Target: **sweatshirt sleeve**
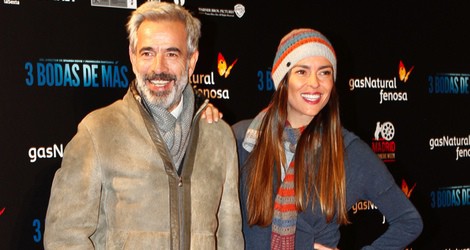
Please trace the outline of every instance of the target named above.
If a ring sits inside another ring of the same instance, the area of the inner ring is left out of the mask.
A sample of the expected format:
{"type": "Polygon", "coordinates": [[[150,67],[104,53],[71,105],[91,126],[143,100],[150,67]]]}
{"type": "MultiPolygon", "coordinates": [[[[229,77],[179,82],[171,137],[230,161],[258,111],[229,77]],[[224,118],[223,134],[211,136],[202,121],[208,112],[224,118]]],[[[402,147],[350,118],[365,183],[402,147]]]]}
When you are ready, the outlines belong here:
{"type": "Polygon", "coordinates": [[[101,182],[101,174],[97,165],[97,159],[94,147],[88,131],[85,126],[81,124],[75,137],[70,141],[65,150],[61,166],[56,173],[52,185],[50,198],[45,223],[45,232],[44,245],[45,249],[93,249],[93,245],[90,237],[95,231],[97,226],[99,210],[101,182]]]}
{"type": "Polygon", "coordinates": [[[420,234],[423,227],[423,223],[420,215],[414,206],[397,185],[393,177],[382,160],[380,160],[367,144],[358,138],[356,138],[349,143],[346,148],[347,156],[346,162],[347,180],[347,196],[348,208],[358,201],[363,200],[368,200],[375,204],[386,219],[389,225],[387,230],[369,246],[365,246],[361,249],[366,250],[380,249],[383,250],[403,249],[416,239],[420,234]]]}
{"type": "MultiPolygon", "coordinates": [[[[238,187],[238,160],[235,139],[231,136],[227,143],[226,152],[226,158],[227,160],[225,182],[224,184],[222,198],[218,215],[219,225],[217,233],[217,248],[222,250],[227,249],[244,249],[244,242],[242,233],[241,218],[238,187]]],[[[233,133],[229,128],[226,133],[233,133]]]]}

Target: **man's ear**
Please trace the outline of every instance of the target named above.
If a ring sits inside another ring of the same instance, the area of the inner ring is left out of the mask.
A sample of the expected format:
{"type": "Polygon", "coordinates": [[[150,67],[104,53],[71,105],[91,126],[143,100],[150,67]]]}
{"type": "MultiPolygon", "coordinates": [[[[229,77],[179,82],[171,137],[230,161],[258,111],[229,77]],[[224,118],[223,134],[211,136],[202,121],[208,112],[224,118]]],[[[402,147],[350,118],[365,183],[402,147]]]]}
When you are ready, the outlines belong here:
{"type": "Polygon", "coordinates": [[[191,56],[190,60],[189,61],[189,75],[190,77],[193,73],[195,69],[197,61],[198,61],[199,52],[197,49],[191,56]]]}

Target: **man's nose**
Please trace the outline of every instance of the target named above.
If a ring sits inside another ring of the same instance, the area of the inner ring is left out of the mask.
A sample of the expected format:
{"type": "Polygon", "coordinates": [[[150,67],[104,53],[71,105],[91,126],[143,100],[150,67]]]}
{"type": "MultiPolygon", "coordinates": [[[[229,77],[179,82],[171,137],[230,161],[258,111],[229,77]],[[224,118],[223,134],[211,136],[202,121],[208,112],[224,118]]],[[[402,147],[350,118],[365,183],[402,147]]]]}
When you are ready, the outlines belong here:
{"type": "Polygon", "coordinates": [[[168,71],[168,67],[164,54],[158,53],[155,57],[152,68],[155,73],[160,74],[158,73],[163,73],[168,71]]]}

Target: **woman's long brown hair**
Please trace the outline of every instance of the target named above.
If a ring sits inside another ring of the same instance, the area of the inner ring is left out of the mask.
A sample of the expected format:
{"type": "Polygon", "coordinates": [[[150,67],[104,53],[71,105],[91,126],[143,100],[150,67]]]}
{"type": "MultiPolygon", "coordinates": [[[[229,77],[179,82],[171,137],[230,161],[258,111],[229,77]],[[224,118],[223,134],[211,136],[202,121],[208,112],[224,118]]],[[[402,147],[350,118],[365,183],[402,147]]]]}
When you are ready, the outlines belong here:
{"type": "MultiPolygon", "coordinates": [[[[318,200],[321,210],[329,223],[337,214],[337,222],[341,224],[348,223],[346,203],[346,187],[344,161],[344,149],[339,109],[339,102],[335,87],[333,86],[328,104],[316,115],[304,130],[297,144],[294,161],[295,167],[295,197],[297,211],[303,211],[312,201],[312,209],[314,205],[314,201],[318,200]]],[[[282,137],[287,118],[287,75],[279,85],[279,89],[274,93],[259,130],[258,140],[248,159],[246,167],[248,172],[247,191],[248,223],[251,225],[268,226],[272,221],[274,207],[273,190],[277,190],[281,182],[281,166],[286,165],[286,161],[282,137]],[[277,186],[273,188],[274,176],[277,176],[277,186]]]]}

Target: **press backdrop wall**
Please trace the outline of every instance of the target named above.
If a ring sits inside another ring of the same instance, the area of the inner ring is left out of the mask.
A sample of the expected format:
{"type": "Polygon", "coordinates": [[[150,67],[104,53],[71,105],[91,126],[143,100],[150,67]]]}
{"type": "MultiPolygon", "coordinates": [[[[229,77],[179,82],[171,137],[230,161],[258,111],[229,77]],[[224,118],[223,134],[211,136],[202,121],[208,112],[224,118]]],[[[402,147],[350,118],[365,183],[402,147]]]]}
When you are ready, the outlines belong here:
{"type": "MultiPolygon", "coordinates": [[[[469,115],[470,93],[469,4],[464,1],[315,1],[181,0],[177,1],[192,11],[203,22],[199,61],[191,81],[194,87],[203,92],[223,111],[225,120],[232,124],[239,120],[253,117],[261,108],[265,107],[273,92],[270,71],[277,45],[282,36],[293,28],[308,27],[318,29],[330,39],[336,49],[338,61],[338,75],[336,85],[339,90],[344,126],[359,135],[387,165],[401,187],[424,217],[424,233],[407,249],[470,250],[469,226],[470,222],[470,120],[469,115]]],[[[143,1],[125,0],[3,0],[0,4],[0,140],[0,249],[42,249],[44,222],[53,175],[60,165],[64,147],[74,134],[78,123],[88,112],[111,103],[123,96],[133,78],[132,68],[128,58],[128,42],[126,38],[125,24],[131,11],[143,1]]],[[[378,209],[368,201],[361,201],[350,212],[352,224],[342,228],[341,249],[358,249],[386,229],[387,225],[378,209]]]]}

